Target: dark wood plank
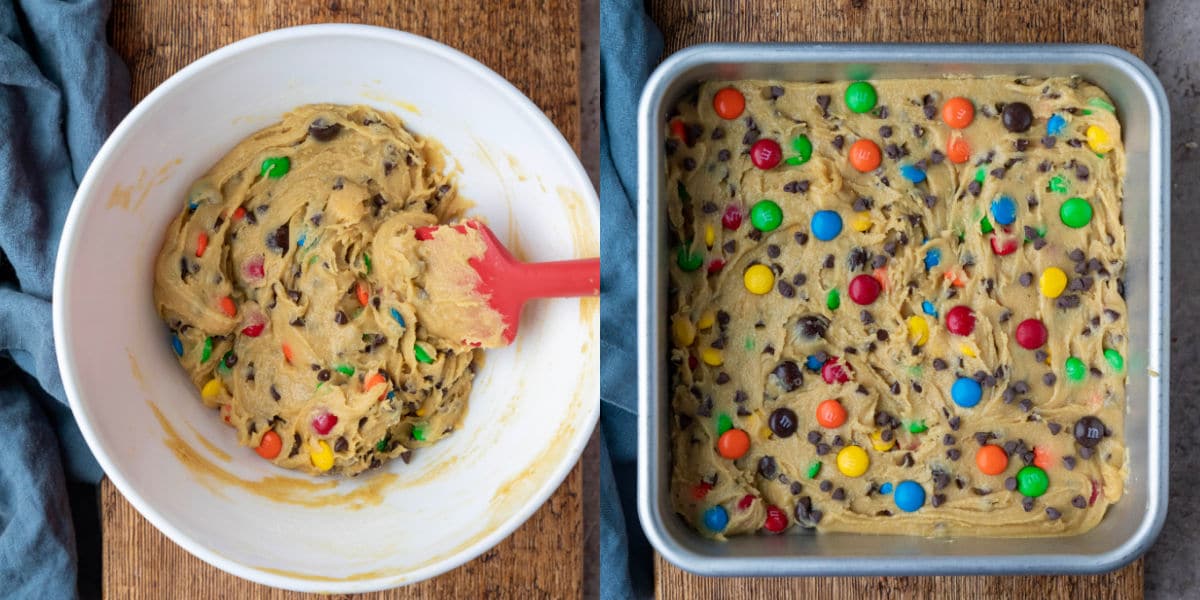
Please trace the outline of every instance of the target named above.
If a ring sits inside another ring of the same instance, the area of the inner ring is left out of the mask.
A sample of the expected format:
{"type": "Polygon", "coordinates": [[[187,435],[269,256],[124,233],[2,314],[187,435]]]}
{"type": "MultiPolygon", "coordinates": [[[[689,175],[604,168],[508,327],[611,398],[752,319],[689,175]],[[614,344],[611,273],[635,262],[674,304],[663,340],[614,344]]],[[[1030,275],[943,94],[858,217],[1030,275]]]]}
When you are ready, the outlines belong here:
{"type": "MultiPolygon", "coordinates": [[[[513,1],[500,4],[465,0],[444,0],[436,3],[374,2],[367,0],[207,0],[203,2],[174,2],[170,0],[115,0],[109,25],[111,42],[130,67],[135,102],[183,66],[214,49],[251,35],[282,27],[321,22],[355,22],[393,27],[426,36],[464,51],[507,78],[542,108],[578,152],[580,112],[579,85],[580,32],[578,0],[513,1]]],[[[469,564],[433,580],[364,598],[532,597],[577,598],[583,594],[583,474],[579,464],[546,504],[506,541],[469,564]]],[[[107,598],[290,598],[303,596],[261,586],[224,573],[189,555],[146,522],[107,480],[102,483],[103,591],[107,598]]]]}
{"type": "MultiPolygon", "coordinates": [[[[799,42],[810,41],[851,42],[1068,42],[1112,44],[1140,55],[1143,49],[1144,5],[1143,0],[1003,0],[791,0],[649,0],[647,9],[664,34],[666,54],[702,42],[799,42]]],[[[1142,598],[1144,589],[1142,560],[1107,575],[1080,577],[874,577],[850,578],[709,578],[691,575],[656,555],[655,584],[657,597],[698,599],[779,598],[831,598],[853,600],[908,598],[1142,598]]]]}

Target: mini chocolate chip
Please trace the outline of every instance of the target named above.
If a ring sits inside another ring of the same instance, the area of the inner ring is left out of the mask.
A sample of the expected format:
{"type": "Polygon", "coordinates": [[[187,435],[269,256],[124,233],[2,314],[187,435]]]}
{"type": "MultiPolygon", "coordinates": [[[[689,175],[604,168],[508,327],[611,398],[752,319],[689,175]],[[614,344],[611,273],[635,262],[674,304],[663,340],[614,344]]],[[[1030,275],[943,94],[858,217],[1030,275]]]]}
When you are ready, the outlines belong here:
{"type": "Polygon", "coordinates": [[[830,445],[823,443],[818,443],[815,450],[817,455],[822,456],[830,452],[830,445]]]}
{"type": "Polygon", "coordinates": [[[1071,504],[1075,507],[1081,509],[1085,508],[1087,505],[1087,500],[1081,495],[1077,495],[1072,499],[1071,504]]]}
{"type": "Polygon", "coordinates": [[[946,457],[952,461],[958,461],[961,457],[961,451],[957,448],[952,448],[946,452],[946,457]]]}
{"type": "Polygon", "coordinates": [[[277,402],[281,400],[281,396],[277,390],[274,385],[271,385],[269,389],[270,394],[273,399],[277,402]]]}
{"type": "Polygon", "coordinates": [[[729,150],[723,148],[718,151],[717,156],[718,161],[722,162],[726,162],[731,158],[731,154],[729,150]]]}
{"type": "Polygon", "coordinates": [[[1053,386],[1057,379],[1054,373],[1047,373],[1043,375],[1043,383],[1048,386],[1053,386]]]}
{"type": "Polygon", "coordinates": [[[840,150],[843,148],[845,139],[844,140],[844,136],[839,134],[833,138],[831,144],[835,149],[840,150]]]}
{"type": "Polygon", "coordinates": [[[893,130],[891,126],[885,125],[880,127],[879,132],[880,137],[885,138],[889,138],[893,135],[893,130]]]}
{"type": "Polygon", "coordinates": [[[946,498],[945,494],[933,494],[931,502],[931,506],[938,507],[944,503],[946,498]]]}
{"type": "Polygon", "coordinates": [[[950,426],[951,430],[956,431],[960,428],[961,424],[961,417],[957,416],[951,417],[948,421],[948,425],[950,426]]]}
{"type": "Polygon", "coordinates": [[[1022,501],[1022,506],[1025,512],[1029,512],[1032,510],[1034,503],[1034,499],[1030,497],[1025,497],[1022,501]]]}
{"type": "Polygon", "coordinates": [[[844,488],[839,487],[832,492],[831,498],[836,501],[841,501],[845,500],[845,492],[844,488]]]}
{"type": "Polygon", "coordinates": [[[340,310],[335,312],[334,318],[335,322],[341,325],[347,324],[349,320],[345,313],[340,310]]]}
{"type": "Polygon", "coordinates": [[[941,358],[934,358],[932,362],[933,368],[938,371],[945,370],[948,366],[945,360],[941,358]]]}
{"type": "Polygon", "coordinates": [[[1045,511],[1049,520],[1057,520],[1062,516],[1060,511],[1052,507],[1047,507],[1045,511]]]}
{"type": "Polygon", "coordinates": [[[775,458],[768,455],[760,458],[757,467],[758,473],[764,478],[769,480],[774,479],[777,473],[777,464],[775,458]]]}
{"type": "Polygon", "coordinates": [[[828,117],[828,108],[830,104],[831,100],[831,96],[822,94],[816,97],[816,101],[821,110],[823,116],[828,117]]]}
{"type": "Polygon", "coordinates": [[[822,480],[819,485],[819,489],[823,492],[830,492],[833,488],[833,484],[828,480],[822,480]]]}

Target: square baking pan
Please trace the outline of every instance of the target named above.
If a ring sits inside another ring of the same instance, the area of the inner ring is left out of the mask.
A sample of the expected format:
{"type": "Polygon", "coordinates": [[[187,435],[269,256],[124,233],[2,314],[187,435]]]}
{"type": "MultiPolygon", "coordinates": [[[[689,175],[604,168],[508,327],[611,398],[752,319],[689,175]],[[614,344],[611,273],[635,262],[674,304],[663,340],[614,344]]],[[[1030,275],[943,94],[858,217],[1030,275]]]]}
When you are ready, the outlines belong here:
{"type": "Polygon", "coordinates": [[[1142,61],[1121,49],[1098,45],[718,44],[695,46],[672,55],[651,75],[641,98],[639,120],[639,225],[638,272],[639,448],[638,493],[640,519],[651,544],[670,562],[696,574],[753,576],[1092,573],[1108,571],[1132,561],[1152,544],[1166,515],[1168,462],[1169,216],[1169,113],[1162,85],[1142,61]],[[671,452],[669,440],[667,251],[664,126],[669,108],[701,81],[751,79],[814,81],[937,77],[946,76],[1081,76],[1108,91],[1122,120],[1127,163],[1123,211],[1127,235],[1126,297],[1130,324],[1126,424],[1129,473],[1125,493],[1093,531],[1070,537],[1028,538],[935,538],[837,533],[741,536],[722,543],[702,537],[675,514],[670,499],[671,452]]]}

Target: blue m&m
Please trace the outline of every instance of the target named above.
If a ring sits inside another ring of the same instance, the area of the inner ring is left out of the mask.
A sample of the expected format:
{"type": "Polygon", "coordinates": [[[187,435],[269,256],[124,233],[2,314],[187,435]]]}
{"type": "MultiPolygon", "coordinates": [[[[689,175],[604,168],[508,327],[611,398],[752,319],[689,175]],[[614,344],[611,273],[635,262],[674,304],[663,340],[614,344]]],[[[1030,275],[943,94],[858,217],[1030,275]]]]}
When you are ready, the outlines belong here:
{"type": "Polygon", "coordinates": [[[837,212],[828,210],[822,210],[815,213],[812,218],[810,226],[813,234],[818,240],[825,241],[830,241],[834,239],[841,233],[843,226],[843,220],[837,212]]]}
{"type": "Polygon", "coordinates": [[[900,172],[903,177],[913,183],[920,183],[926,180],[926,172],[913,165],[905,165],[900,167],[900,172]]]}
{"type": "Polygon", "coordinates": [[[913,512],[918,510],[924,505],[926,494],[924,488],[919,484],[914,481],[909,480],[905,480],[896,485],[894,499],[897,507],[901,510],[907,512],[913,512]]]}
{"type": "Polygon", "coordinates": [[[971,408],[977,405],[980,401],[982,397],[982,390],[980,384],[972,379],[964,377],[959,377],[952,386],[951,391],[952,400],[960,407],[971,408]]]}
{"type": "Polygon", "coordinates": [[[176,335],[172,335],[171,340],[172,347],[177,356],[183,356],[184,349],[181,340],[176,335]]]}
{"type": "Polygon", "coordinates": [[[706,528],[714,532],[718,533],[724,530],[728,524],[729,518],[726,509],[720,505],[711,507],[705,511],[703,519],[706,528]]]}
{"type": "Polygon", "coordinates": [[[925,267],[927,271],[940,264],[941,252],[939,248],[932,248],[927,251],[923,260],[925,267]]]}
{"type": "Polygon", "coordinates": [[[1062,132],[1066,125],[1065,119],[1061,116],[1057,114],[1053,114],[1048,120],[1046,126],[1046,131],[1048,135],[1053,136],[1057,135],[1062,132]]]}
{"type": "Polygon", "coordinates": [[[1001,196],[993,200],[990,207],[994,222],[1001,225],[1010,225],[1016,220],[1016,205],[1012,198],[1005,196],[1001,196]]]}
{"type": "Polygon", "coordinates": [[[880,486],[879,491],[882,494],[886,495],[891,493],[893,489],[893,485],[889,482],[885,482],[880,486]]]}

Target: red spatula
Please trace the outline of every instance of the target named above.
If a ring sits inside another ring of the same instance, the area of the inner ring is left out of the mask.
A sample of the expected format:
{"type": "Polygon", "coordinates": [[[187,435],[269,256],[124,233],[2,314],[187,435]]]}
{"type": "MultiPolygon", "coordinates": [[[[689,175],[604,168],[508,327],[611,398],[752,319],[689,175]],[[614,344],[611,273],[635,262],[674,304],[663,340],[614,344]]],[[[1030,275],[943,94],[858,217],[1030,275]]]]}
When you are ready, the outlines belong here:
{"type": "Polygon", "coordinates": [[[482,254],[466,259],[477,278],[449,268],[432,269],[426,275],[425,288],[440,313],[434,321],[447,322],[445,310],[465,311],[452,327],[442,326],[442,335],[460,337],[465,347],[496,347],[509,344],[515,339],[521,312],[526,301],[537,298],[597,296],[600,288],[600,258],[538,263],[525,263],[514,258],[485,224],[472,220],[453,225],[420,227],[415,230],[416,238],[422,242],[421,253],[428,256],[441,252],[454,256],[465,247],[476,248],[482,245],[482,254]]]}

